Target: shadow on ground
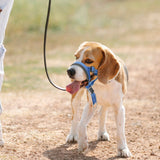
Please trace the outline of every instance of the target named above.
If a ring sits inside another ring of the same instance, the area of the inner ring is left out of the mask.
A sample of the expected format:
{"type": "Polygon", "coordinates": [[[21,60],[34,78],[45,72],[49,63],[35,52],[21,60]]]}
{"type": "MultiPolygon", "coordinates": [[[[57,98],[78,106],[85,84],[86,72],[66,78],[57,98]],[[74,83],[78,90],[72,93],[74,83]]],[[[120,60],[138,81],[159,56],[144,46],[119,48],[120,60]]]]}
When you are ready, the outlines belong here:
{"type": "MultiPolygon", "coordinates": [[[[67,144],[64,144],[53,149],[45,151],[43,154],[44,156],[50,160],[56,160],[54,159],[59,160],[100,160],[94,156],[88,156],[84,154],[78,153],[78,149],[77,148],[75,149],[68,149],[73,145],[71,144],[65,143],[67,144]]],[[[89,149],[90,151],[94,150],[99,142],[100,141],[93,141],[89,143],[90,148],[89,149]]],[[[105,160],[112,160],[120,158],[116,156],[117,157],[111,157],[105,160]]]]}

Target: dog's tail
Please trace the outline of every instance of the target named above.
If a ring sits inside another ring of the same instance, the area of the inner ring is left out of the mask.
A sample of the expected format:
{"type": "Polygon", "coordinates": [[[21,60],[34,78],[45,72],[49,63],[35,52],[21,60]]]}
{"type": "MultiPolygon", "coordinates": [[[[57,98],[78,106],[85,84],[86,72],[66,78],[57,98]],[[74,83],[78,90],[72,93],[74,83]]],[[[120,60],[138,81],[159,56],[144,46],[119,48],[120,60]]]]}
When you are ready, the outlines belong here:
{"type": "Polygon", "coordinates": [[[127,79],[127,83],[129,81],[129,77],[128,70],[126,66],[127,65],[123,65],[125,72],[126,77],[127,79]]]}

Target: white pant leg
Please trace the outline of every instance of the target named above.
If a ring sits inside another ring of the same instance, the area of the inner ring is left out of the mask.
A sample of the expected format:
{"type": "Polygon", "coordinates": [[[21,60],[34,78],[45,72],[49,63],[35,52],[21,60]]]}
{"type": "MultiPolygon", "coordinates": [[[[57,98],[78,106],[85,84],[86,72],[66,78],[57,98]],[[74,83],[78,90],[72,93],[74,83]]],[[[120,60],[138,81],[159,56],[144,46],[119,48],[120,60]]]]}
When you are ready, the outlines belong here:
{"type": "MultiPolygon", "coordinates": [[[[6,50],[2,44],[0,46],[0,91],[2,86],[3,81],[4,69],[3,65],[3,61],[6,50]]],[[[2,137],[2,132],[1,121],[0,124],[0,146],[3,146],[4,143],[2,137]]],[[[0,116],[2,112],[1,102],[0,103],[0,116]]]]}
{"type": "MultiPolygon", "coordinates": [[[[13,4],[14,0],[0,0],[0,8],[2,11],[0,13],[0,91],[2,86],[3,80],[4,71],[3,62],[6,50],[3,45],[4,38],[5,36],[5,32],[7,25],[9,17],[13,4]]],[[[4,144],[2,137],[2,131],[1,122],[0,124],[0,146],[4,144]]],[[[2,109],[1,104],[0,102],[0,114],[2,113],[2,109]]]]}
{"type": "Polygon", "coordinates": [[[3,41],[5,36],[5,32],[7,25],[9,17],[13,4],[14,0],[0,0],[0,10],[1,8],[2,12],[0,12],[0,44],[3,44],[3,41]]]}
{"type": "Polygon", "coordinates": [[[3,45],[0,45],[0,90],[1,92],[2,83],[3,83],[4,69],[3,62],[6,50],[3,45]]]}
{"type": "Polygon", "coordinates": [[[5,36],[5,32],[7,25],[9,17],[13,4],[14,0],[0,0],[0,10],[1,8],[2,12],[0,12],[0,91],[2,86],[3,81],[4,69],[3,65],[3,61],[5,54],[6,50],[3,45],[4,38],[5,36]]]}
{"type": "MultiPolygon", "coordinates": [[[[1,121],[0,124],[0,146],[3,146],[4,142],[2,136],[2,132],[1,121]]],[[[2,112],[1,102],[0,103],[0,116],[2,112]]]]}

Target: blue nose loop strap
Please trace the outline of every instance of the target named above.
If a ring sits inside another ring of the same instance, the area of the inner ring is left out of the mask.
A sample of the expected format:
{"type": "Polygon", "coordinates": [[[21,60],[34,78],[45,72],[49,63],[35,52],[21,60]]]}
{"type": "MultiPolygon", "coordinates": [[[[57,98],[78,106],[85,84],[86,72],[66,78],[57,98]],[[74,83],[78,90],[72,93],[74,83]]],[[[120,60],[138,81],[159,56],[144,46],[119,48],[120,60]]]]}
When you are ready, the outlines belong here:
{"type": "Polygon", "coordinates": [[[97,76],[98,74],[97,68],[96,70],[93,66],[89,67],[84,64],[85,63],[80,62],[76,62],[71,65],[76,65],[81,67],[84,71],[86,74],[88,82],[88,84],[89,85],[85,86],[89,93],[90,93],[92,100],[93,105],[95,105],[97,102],[96,95],[92,87],[94,84],[94,83],[98,78],[95,79],[91,81],[91,75],[90,74],[92,71],[93,75],[97,76]]]}

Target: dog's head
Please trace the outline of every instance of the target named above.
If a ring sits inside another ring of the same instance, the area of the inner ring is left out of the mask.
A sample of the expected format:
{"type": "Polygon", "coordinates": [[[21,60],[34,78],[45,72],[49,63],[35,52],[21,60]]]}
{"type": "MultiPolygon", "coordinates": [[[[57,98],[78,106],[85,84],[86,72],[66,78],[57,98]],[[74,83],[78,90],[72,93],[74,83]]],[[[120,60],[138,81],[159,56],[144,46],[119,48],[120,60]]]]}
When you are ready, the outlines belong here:
{"type": "MultiPolygon", "coordinates": [[[[96,67],[94,68],[98,70],[98,80],[104,84],[113,79],[119,73],[120,65],[116,57],[110,49],[103,45],[99,43],[93,42],[83,42],[78,49],[75,54],[76,60],[77,61],[84,63],[87,66],[91,66],[96,67]]],[[[78,84],[81,87],[87,85],[86,78],[87,80],[86,74],[83,69],[79,66],[73,64],[73,65],[70,66],[67,71],[68,75],[72,80],[74,85],[70,86],[77,89],[79,88],[78,84]]],[[[94,76],[91,75],[91,76],[94,80],[94,76]]]]}

